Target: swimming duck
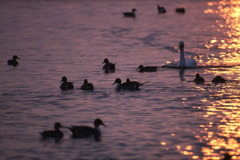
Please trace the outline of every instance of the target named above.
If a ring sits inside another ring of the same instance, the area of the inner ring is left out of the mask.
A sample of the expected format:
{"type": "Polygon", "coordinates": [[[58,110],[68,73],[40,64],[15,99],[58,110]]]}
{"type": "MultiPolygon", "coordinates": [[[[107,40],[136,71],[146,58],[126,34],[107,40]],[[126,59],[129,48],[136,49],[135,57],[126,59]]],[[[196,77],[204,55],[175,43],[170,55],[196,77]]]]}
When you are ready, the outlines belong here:
{"type": "Polygon", "coordinates": [[[162,6],[157,5],[158,13],[166,13],[166,9],[162,6]]]}
{"type": "Polygon", "coordinates": [[[180,56],[180,61],[177,62],[177,67],[180,68],[196,68],[197,66],[197,64],[195,60],[193,59],[185,59],[184,54],[184,42],[182,41],[179,42],[180,56]]]}
{"type": "Polygon", "coordinates": [[[54,125],[54,129],[56,130],[49,130],[41,132],[39,133],[41,134],[43,138],[48,138],[52,137],[50,138],[55,138],[59,139],[63,138],[64,135],[63,132],[59,129],[64,127],[60,124],[62,123],[56,122],[54,125]]]}
{"type": "Polygon", "coordinates": [[[154,66],[146,66],[144,67],[143,65],[139,65],[139,67],[135,70],[139,70],[139,72],[153,72],[158,71],[156,70],[160,67],[154,66]]]}
{"type": "Polygon", "coordinates": [[[177,8],[174,10],[178,13],[185,13],[185,8],[177,8]]]}
{"type": "Polygon", "coordinates": [[[119,78],[118,77],[112,85],[117,84],[116,89],[117,90],[139,90],[139,87],[146,83],[148,82],[141,83],[134,81],[130,81],[130,79],[127,79],[126,82],[122,83],[121,79],[119,78]]]}
{"type": "Polygon", "coordinates": [[[19,64],[16,59],[20,59],[18,56],[14,55],[12,59],[13,60],[9,60],[7,61],[8,65],[17,66],[19,64]]]}
{"type": "Polygon", "coordinates": [[[133,7],[132,12],[125,12],[122,14],[126,17],[130,17],[135,18],[136,17],[135,12],[138,11],[134,8],[133,7]]]}
{"type": "Polygon", "coordinates": [[[86,80],[85,78],[84,83],[80,88],[80,89],[85,90],[94,90],[94,87],[92,83],[88,82],[87,78],[86,80]]]}
{"type": "Polygon", "coordinates": [[[228,80],[226,80],[220,76],[215,76],[217,77],[213,78],[212,83],[224,83],[228,80]]]}
{"type": "Polygon", "coordinates": [[[70,89],[74,89],[74,86],[72,82],[68,82],[66,77],[64,76],[63,76],[61,81],[62,83],[60,87],[60,89],[65,90],[70,89]]]}
{"type": "Polygon", "coordinates": [[[199,73],[198,74],[197,72],[196,77],[194,80],[195,83],[197,84],[201,84],[205,82],[204,78],[201,77],[199,73]]]}
{"type": "Polygon", "coordinates": [[[68,128],[72,133],[72,138],[85,138],[93,136],[96,138],[97,137],[101,137],[101,131],[99,127],[101,125],[106,126],[102,120],[97,118],[97,119],[94,120],[94,127],[86,126],[77,126],[65,127],[68,128]]]}
{"type": "Polygon", "coordinates": [[[103,66],[103,68],[104,70],[109,71],[115,71],[115,64],[109,62],[109,61],[106,57],[103,62],[104,63],[106,64],[103,66]]]}

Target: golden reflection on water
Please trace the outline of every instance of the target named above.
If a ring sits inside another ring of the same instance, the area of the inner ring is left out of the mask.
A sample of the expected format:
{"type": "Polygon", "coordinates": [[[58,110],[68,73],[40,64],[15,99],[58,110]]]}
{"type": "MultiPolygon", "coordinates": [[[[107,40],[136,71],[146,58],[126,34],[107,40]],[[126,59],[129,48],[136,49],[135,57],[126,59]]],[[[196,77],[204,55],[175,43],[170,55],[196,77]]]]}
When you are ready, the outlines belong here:
{"type": "MultiPolygon", "coordinates": [[[[218,160],[223,159],[223,155],[227,153],[232,156],[232,159],[240,160],[240,81],[240,67],[237,66],[232,68],[216,69],[206,69],[204,73],[210,73],[214,75],[225,75],[230,77],[224,77],[228,79],[233,78],[238,81],[232,81],[226,84],[216,85],[209,84],[207,90],[205,86],[196,86],[196,88],[200,93],[205,91],[210,94],[208,98],[203,98],[202,101],[207,104],[206,108],[200,108],[205,110],[204,118],[208,121],[208,124],[200,125],[200,133],[194,133],[196,138],[202,143],[205,144],[201,149],[202,156],[194,152],[191,146],[184,148],[180,146],[176,147],[181,154],[188,155],[193,159],[214,160],[218,160]]],[[[205,10],[205,14],[212,14],[221,18],[216,18],[215,23],[212,27],[220,36],[214,37],[206,44],[206,47],[210,52],[215,49],[216,53],[209,53],[207,56],[207,61],[204,65],[229,66],[240,65],[240,0],[222,0],[218,2],[209,2],[208,5],[210,9],[205,10]]]]}

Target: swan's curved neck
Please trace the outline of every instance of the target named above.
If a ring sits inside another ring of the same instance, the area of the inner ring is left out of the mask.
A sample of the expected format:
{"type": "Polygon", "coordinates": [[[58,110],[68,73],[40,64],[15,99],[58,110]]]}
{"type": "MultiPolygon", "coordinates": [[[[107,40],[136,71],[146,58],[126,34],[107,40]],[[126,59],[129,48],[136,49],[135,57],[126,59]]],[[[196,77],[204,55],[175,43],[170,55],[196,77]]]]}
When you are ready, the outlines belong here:
{"type": "Polygon", "coordinates": [[[186,67],[186,64],[184,54],[184,49],[182,46],[180,49],[180,58],[179,67],[186,67]]]}

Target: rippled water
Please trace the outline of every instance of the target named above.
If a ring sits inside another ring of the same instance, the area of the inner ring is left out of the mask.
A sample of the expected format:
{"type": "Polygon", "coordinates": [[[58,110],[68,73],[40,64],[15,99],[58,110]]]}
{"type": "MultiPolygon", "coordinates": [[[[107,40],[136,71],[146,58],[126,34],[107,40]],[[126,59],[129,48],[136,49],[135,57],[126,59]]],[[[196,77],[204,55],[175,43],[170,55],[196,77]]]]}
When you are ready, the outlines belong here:
{"type": "Polygon", "coordinates": [[[221,159],[225,153],[231,154],[233,159],[239,159],[240,148],[239,75],[239,68],[239,17],[240,3],[233,0],[198,0],[174,0],[168,1],[146,0],[124,0],[120,1],[112,0],[72,0],[68,1],[22,0],[0,0],[0,53],[0,69],[1,75],[0,84],[0,129],[0,159],[74,159],[114,160],[131,159],[165,160],[188,159],[221,159]],[[100,142],[96,142],[92,139],[72,139],[69,130],[63,129],[65,136],[58,144],[53,140],[42,140],[38,132],[53,128],[54,122],[61,122],[64,126],[77,125],[92,125],[94,118],[101,118],[108,126],[102,128],[103,135],[100,142]],[[138,64],[163,66],[167,62],[178,60],[179,56],[178,49],[179,40],[185,42],[186,57],[192,57],[196,59],[199,66],[218,66],[214,68],[203,68],[182,70],[161,68],[155,73],[140,73],[136,71],[138,64]],[[112,84],[118,76],[124,81],[128,78],[142,82],[150,81],[141,87],[140,91],[131,92],[127,91],[117,92],[112,84]],[[116,63],[116,72],[107,74],[102,71],[102,62],[105,57],[116,63]],[[61,77],[65,75],[75,86],[74,91],[63,91],[59,89],[61,77]],[[85,77],[96,86],[94,92],[86,92],[79,89],[85,77]],[[217,74],[229,80],[226,84],[215,85],[210,82],[217,74]],[[13,55],[18,55],[20,65],[16,67],[7,66],[6,62],[13,55]],[[121,13],[125,11],[130,11],[133,7],[137,9],[137,17],[133,19],[123,17],[121,13]],[[197,72],[208,81],[203,85],[196,85],[193,81],[197,72]],[[157,13],[157,4],[165,6],[167,13],[162,15],[157,13]],[[176,7],[186,7],[186,13],[181,15],[174,12],[176,7]]]}

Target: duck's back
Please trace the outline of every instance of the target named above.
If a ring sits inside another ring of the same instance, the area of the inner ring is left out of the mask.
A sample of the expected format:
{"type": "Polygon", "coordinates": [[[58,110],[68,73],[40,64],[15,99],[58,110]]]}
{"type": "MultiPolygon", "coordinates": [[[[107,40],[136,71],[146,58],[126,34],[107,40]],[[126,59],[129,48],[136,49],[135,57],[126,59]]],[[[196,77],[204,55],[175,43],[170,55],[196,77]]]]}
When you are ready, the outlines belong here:
{"type": "Polygon", "coordinates": [[[96,134],[95,129],[91,127],[87,126],[73,126],[69,129],[72,131],[72,137],[77,138],[83,138],[93,136],[96,134]]]}
{"type": "Polygon", "coordinates": [[[73,83],[69,82],[63,82],[60,87],[60,89],[65,90],[70,89],[74,89],[74,87],[73,83]]]}
{"type": "Polygon", "coordinates": [[[19,63],[15,60],[9,60],[7,61],[8,65],[17,66],[19,63]]]}
{"type": "Polygon", "coordinates": [[[43,137],[44,138],[52,137],[53,138],[62,138],[63,137],[63,133],[59,130],[55,131],[51,130],[47,131],[40,132],[40,133],[43,137]]]}

